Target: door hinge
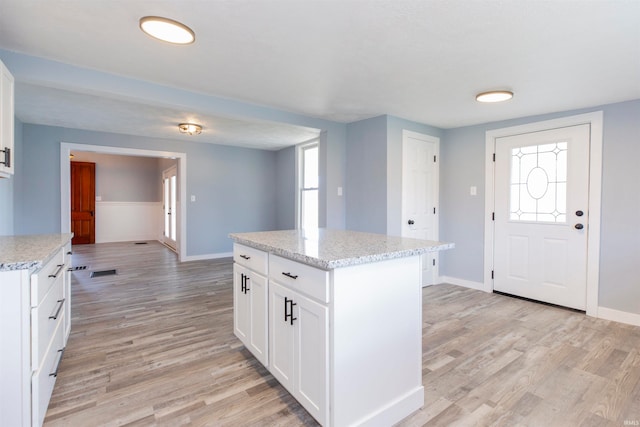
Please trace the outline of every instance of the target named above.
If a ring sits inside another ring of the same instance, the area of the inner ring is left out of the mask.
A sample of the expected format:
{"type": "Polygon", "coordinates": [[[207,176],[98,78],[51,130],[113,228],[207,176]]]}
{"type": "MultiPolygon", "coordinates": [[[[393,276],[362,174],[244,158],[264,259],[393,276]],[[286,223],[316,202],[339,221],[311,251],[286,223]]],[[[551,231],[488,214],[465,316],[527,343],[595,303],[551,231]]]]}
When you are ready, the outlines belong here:
{"type": "Polygon", "coordinates": [[[492,270],[491,273],[491,279],[494,279],[494,270],[492,270]]]}
{"type": "Polygon", "coordinates": [[[436,207],[434,207],[433,210],[433,214],[436,214],[436,207]]]}
{"type": "Polygon", "coordinates": [[[435,257],[432,261],[433,266],[437,265],[436,264],[436,262],[435,257]]]}
{"type": "Polygon", "coordinates": [[[436,161],[436,155],[434,155],[433,158],[434,164],[436,161]]]}
{"type": "Polygon", "coordinates": [[[492,221],[495,221],[495,212],[492,212],[492,221]]]}
{"type": "Polygon", "coordinates": [[[493,154],[493,161],[494,163],[496,159],[496,155],[494,152],[493,154]]]}

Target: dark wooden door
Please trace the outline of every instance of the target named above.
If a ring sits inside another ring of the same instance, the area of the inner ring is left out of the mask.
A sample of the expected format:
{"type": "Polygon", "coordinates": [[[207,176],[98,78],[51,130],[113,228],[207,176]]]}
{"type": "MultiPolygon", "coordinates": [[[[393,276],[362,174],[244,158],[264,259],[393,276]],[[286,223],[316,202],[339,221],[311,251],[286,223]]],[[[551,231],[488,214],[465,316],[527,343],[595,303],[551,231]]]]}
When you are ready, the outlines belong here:
{"type": "Polygon", "coordinates": [[[71,162],[71,230],[74,234],[72,241],[72,245],[81,244],[91,244],[95,243],[95,163],[83,162],[71,162]]]}

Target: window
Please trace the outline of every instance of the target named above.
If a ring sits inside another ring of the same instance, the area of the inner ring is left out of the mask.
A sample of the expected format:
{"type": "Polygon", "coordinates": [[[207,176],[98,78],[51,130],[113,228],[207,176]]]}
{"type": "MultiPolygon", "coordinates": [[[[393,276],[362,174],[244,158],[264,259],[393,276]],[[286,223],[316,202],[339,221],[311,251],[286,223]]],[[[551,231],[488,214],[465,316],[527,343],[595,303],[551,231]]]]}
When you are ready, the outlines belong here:
{"type": "Polygon", "coordinates": [[[299,187],[300,191],[299,198],[299,214],[298,219],[299,227],[303,229],[318,228],[318,193],[319,171],[318,160],[319,162],[319,148],[317,140],[315,141],[299,146],[299,187]]]}
{"type": "Polygon", "coordinates": [[[566,223],[567,153],[567,142],[558,142],[550,144],[513,148],[511,155],[511,170],[510,221],[524,221],[566,223]]]}

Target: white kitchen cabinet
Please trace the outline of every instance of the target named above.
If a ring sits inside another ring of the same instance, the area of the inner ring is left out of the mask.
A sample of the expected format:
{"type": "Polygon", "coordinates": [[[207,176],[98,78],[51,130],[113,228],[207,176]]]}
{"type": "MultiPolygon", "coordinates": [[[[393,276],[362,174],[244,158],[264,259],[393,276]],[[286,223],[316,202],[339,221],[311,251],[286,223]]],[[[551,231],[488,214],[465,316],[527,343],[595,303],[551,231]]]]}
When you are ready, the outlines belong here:
{"type": "MultiPolygon", "coordinates": [[[[234,260],[237,266],[260,272],[268,278],[268,370],[321,425],[337,427],[366,425],[371,426],[392,426],[424,405],[424,388],[422,384],[422,316],[421,257],[424,252],[451,248],[451,244],[340,230],[314,230],[288,230],[231,234],[234,241],[234,260]]],[[[250,273],[238,268],[235,281],[250,273]]],[[[235,305],[235,309],[252,310],[246,306],[235,305]]]]}
{"type": "Polygon", "coordinates": [[[8,236],[1,239],[14,239],[7,247],[20,247],[22,242],[28,250],[36,247],[40,252],[34,259],[43,261],[39,268],[30,262],[5,263],[0,254],[0,299],[0,375],[0,425],[21,427],[42,425],[57,376],[58,367],[62,359],[68,333],[68,282],[66,278],[71,258],[65,257],[64,246],[68,245],[71,235],[46,236],[8,236]],[[43,247],[52,247],[50,252],[42,252],[43,247]]]}
{"type": "Polygon", "coordinates": [[[252,248],[245,248],[239,246],[234,252],[234,258],[238,258],[234,264],[234,333],[261,363],[267,366],[268,362],[268,317],[267,313],[268,301],[268,284],[266,275],[267,263],[267,254],[252,248]]]}
{"type": "Polygon", "coordinates": [[[4,64],[0,60],[0,178],[8,177],[14,173],[14,83],[14,78],[4,64]]]}
{"type": "Polygon", "coordinates": [[[273,375],[320,424],[326,425],[329,411],[328,404],[328,372],[329,368],[328,339],[328,307],[315,301],[292,289],[279,284],[274,280],[270,280],[269,285],[270,356],[271,364],[269,368],[273,375]]]}

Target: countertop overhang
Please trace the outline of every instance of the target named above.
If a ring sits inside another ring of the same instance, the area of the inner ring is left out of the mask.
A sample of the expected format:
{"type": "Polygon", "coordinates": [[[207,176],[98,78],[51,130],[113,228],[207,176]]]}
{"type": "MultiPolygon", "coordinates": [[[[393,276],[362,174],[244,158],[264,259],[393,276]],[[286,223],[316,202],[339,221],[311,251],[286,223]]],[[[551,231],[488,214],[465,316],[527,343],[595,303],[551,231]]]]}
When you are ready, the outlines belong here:
{"type": "Polygon", "coordinates": [[[453,248],[455,244],[441,242],[345,230],[321,229],[267,231],[263,232],[237,233],[232,233],[228,236],[237,243],[252,247],[313,266],[327,270],[423,254],[428,252],[444,250],[453,248]]]}
{"type": "Polygon", "coordinates": [[[70,241],[73,236],[72,232],[63,234],[29,235],[7,236],[0,236],[0,271],[21,270],[30,270],[42,267],[56,250],[62,247],[70,241]]]}

